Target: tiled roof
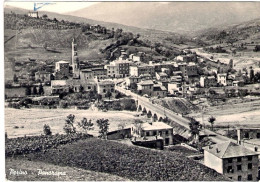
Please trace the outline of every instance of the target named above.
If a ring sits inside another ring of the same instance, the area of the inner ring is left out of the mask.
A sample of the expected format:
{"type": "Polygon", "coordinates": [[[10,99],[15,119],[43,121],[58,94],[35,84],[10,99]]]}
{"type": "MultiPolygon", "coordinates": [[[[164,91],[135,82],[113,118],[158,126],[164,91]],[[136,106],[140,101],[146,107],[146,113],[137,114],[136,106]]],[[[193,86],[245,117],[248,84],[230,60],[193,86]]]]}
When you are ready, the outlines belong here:
{"type": "Polygon", "coordinates": [[[220,158],[228,158],[239,157],[253,155],[257,155],[257,153],[250,150],[242,146],[232,142],[228,141],[228,142],[218,144],[210,146],[205,147],[204,150],[205,150],[220,158]]]}

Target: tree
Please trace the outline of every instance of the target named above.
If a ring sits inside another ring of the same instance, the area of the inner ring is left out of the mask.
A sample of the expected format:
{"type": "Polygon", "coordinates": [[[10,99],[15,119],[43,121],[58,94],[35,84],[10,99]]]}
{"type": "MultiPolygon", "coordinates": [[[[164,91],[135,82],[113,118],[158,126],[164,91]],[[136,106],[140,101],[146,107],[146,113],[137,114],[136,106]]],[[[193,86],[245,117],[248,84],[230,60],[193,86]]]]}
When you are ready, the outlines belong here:
{"type": "Polygon", "coordinates": [[[33,95],[37,95],[37,90],[36,86],[33,86],[33,95]]]}
{"type": "Polygon", "coordinates": [[[70,114],[69,117],[68,115],[65,121],[65,124],[63,128],[65,132],[67,135],[70,134],[76,133],[76,128],[74,126],[75,119],[75,115],[70,114]]]}
{"type": "Polygon", "coordinates": [[[42,16],[43,19],[47,19],[49,17],[45,14],[43,15],[42,16]]]}
{"type": "Polygon", "coordinates": [[[39,95],[43,95],[44,94],[44,90],[42,84],[40,84],[39,89],[39,95]]]}
{"type": "Polygon", "coordinates": [[[99,135],[100,133],[99,137],[105,139],[106,139],[108,130],[109,128],[109,120],[107,119],[102,119],[104,118],[100,119],[99,119],[96,121],[98,125],[99,129],[99,135]]]}
{"type": "Polygon", "coordinates": [[[210,117],[209,117],[208,121],[211,125],[211,129],[213,132],[213,126],[216,119],[216,118],[212,116],[210,117]]]}
{"type": "Polygon", "coordinates": [[[28,86],[27,88],[26,86],[25,95],[29,96],[27,95],[31,95],[31,87],[28,86]]]}
{"type": "Polygon", "coordinates": [[[109,97],[109,101],[110,99],[110,98],[112,95],[112,93],[108,90],[106,94],[105,93],[105,97],[109,97]]]}
{"type": "Polygon", "coordinates": [[[43,128],[44,134],[47,135],[47,136],[52,135],[51,129],[49,125],[45,124],[43,128]]]}
{"type": "Polygon", "coordinates": [[[91,120],[88,120],[84,117],[79,123],[78,121],[78,126],[86,133],[88,132],[86,131],[93,130],[94,129],[93,125],[94,125],[91,120]]]}
{"type": "Polygon", "coordinates": [[[191,118],[190,121],[189,125],[191,136],[192,134],[192,139],[195,139],[197,142],[199,138],[199,134],[201,130],[202,126],[200,123],[193,118],[191,118]]]}

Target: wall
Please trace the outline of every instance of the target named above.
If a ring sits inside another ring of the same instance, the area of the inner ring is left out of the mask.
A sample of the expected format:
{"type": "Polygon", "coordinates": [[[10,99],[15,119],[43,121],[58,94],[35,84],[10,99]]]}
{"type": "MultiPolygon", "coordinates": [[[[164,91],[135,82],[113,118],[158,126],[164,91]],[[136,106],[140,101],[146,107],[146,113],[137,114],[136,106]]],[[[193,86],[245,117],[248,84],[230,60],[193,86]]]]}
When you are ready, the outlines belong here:
{"type": "Polygon", "coordinates": [[[204,165],[206,165],[208,167],[213,169],[222,174],[223,174],[223,163],[222,159],[219,158],[209,152],[205,150],[204,151],[204,165]]]}
{"type": "Polygon", "coordinates": [[[238,180],[238,176],[240,176],[243,178],[240,180],[244,181],[248,181],[248,174],[252,174],[253,178],[253,181],[257,181],[258,173],[258,164],[259,164],[258,160],[258,156],[256,155],[251,159],[253,160],[249,161],[248,160],[247,156],[243,157],[242,158],[241,162],[238,162],[237,158],[232,158],[232,163],[228,163],[228,159],[224,159],[223,162],[224,169],[223,174],[230,178],[231,178],[236,181],[238,180]],[[227,172],[228,166],[232,166],[233,172],[234,173],[229,173],[227,172]],[[248,163],[252,163],[252,170],[248,169],[248,163]],[[243,170],[239,171],[237,169],[237,165],[241,165],[242,169],[243,170]]]}

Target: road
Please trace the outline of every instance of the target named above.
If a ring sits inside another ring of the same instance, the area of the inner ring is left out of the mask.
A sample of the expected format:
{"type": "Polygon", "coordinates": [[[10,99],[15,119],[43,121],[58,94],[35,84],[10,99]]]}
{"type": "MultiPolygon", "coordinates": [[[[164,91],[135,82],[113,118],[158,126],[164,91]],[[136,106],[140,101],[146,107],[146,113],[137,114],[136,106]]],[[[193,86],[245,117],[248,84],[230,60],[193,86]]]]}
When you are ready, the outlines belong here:
{"type": "MultiPolygon", "coordinates": [[[[163,116],[165,115],[170,119],[184,127],[189,130],[189,120],[185,118],[184,119],[181,115],[159,105],[151,103],[148,98],[143,97],[134,93],[129,90],[124,89],[124,88],[117,85],[115,88],[118,91],[125,94],[125,95],[130,96],[134,99],[138,101],[138,105],[139,104],[146,108],[147,112],[149,109],[153,113],[154,110],[158,115],[162,115],[163,116]]],[[[227,137],[220,135],[214,132],[207,129],[206,129],[202,131],[206,132],[205,133],[205,135],[209,135],[213,142],[218,143],[222,143],[227,141],[231,141],[236,143],[236,140],[231,139],[227,137]]]]}

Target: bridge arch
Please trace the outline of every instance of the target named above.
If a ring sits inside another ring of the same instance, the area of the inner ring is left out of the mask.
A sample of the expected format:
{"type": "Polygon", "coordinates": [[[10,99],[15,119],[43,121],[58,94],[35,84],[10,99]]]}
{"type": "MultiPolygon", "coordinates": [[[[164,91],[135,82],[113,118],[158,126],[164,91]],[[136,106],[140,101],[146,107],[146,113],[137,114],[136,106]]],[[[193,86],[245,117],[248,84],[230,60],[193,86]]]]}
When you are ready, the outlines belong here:
{"type": "Polygon", "coordinates": [[[147,113],[145,106],[142,111],[144,114],[148,114],[147,113]]]}
{"type": "Polygon", "coordinates": [[[156,121],[158,120],[158,117],[156,113],[154,113],[153,117],[155,122],[156,121]]]}
{"type": "Polygon", "coordinates": [[[142,111],[142,106],[140,104],[138,107],[138,111],[142,111]]]}
{"type": "Polygon", "coordinates": [[[152,117],[152,112],[149,110],[147,114],[147,117],[150,118],[152,117]]]}

